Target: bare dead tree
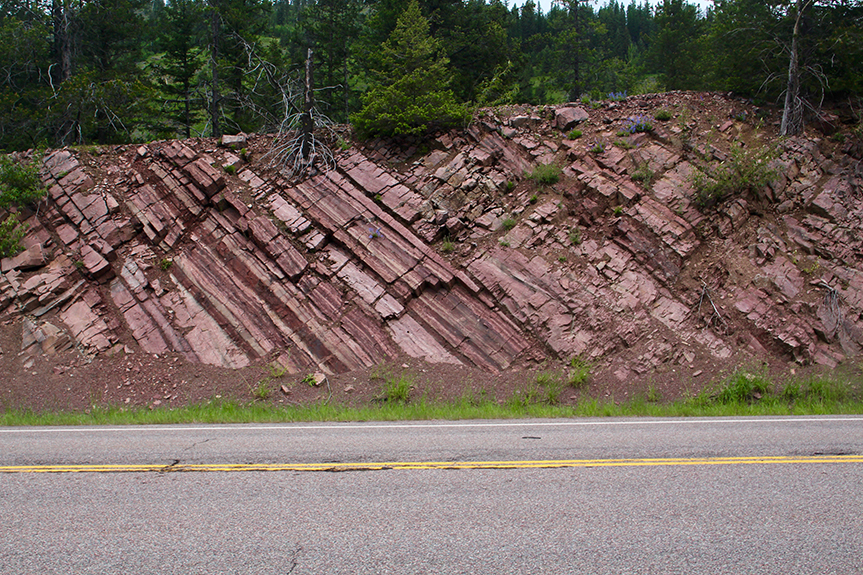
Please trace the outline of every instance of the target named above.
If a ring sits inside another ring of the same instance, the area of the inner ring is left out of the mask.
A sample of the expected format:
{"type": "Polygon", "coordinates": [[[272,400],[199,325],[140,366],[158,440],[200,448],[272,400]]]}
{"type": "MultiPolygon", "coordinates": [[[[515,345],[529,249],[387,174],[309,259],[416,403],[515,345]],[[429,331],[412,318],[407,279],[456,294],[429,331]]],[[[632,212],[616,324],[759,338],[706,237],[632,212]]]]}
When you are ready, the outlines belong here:
{"type": "Polygon", "coordinates": [[[297,106],[298,94],[287,87],[282,92],[285,115],[279,123],[270,151],[264,156],[268,161],[269,165],[282,171],[289,177],[307,177],[314,168],[327,171],[336,167],[335,155],[325,141],[336,139],[332,121],[318,110],[314,96],[313,63],[313,52],[310,48],[307,53],[302,93],[302,106],[297,106]]]}
{"type": "Polygon", "coordinates": [[[801,84],[799,58],[799,45],[800,27],[804,12],[812,4],[813,0],[796,0],[796,15],[790,50],[788,76],[783,114],[781,123],[780,134],[784,136],[799,135],[803,130],[803,119],[804,103],[800,95],[801,84]]]}
{"type": "Polygon", "coordinates": [[[725,318],[720,313],[712,299],[709,288],[706,283],[702,282],[702,290],[698,306],[698,313],[705,322],[705,328],[712,328],[720,335],[727,335],[732,332],[725,318]],[[706,300],[709,303],[712,309],[710,316],[705,318],[706,314],[702,314],[702,306],[706,300]]]}

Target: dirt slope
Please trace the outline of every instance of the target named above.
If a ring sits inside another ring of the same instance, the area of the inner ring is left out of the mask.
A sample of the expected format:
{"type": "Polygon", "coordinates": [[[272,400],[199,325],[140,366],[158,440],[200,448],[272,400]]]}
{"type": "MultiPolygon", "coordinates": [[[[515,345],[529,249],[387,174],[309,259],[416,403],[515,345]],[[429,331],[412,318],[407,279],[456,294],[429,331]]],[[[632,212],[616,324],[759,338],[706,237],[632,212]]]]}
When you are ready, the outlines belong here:
{"type": "Polygon", "coordinates": [[[863,266],[860,144],[853,137],[840,144],[819,134],[780,142],[775,136],[775,114],[714,93],[673,93],[633,97],[599,106],[516,107],[482,111],[471,126],[423,143],[374,141],[337,152],[338,169],[296,182],[266,165],[269,136],[247,136],[228,144],[205,139],[49,151],[43,161],[48,197],[30,217],[25,253],[2,262],[0,301],[2,317],[0,406],[85,408],[100,403],[170,405],[222,395],[249,399],[263,377],[278,390],[269,401],[303,401],[332,394],[339,400],[361,402],[374,397],[385,374],[406,370],[416,376],[414,395],[459,397],[465,388],[505,399],[538,369],[565,370],[574,356],[594,365],[590,393],[629,397],[650,387],[667,398],[697,389],[723,368],[762,362],[777,370],[855,363],[863,345],[863,266]],[[710,208],[698,207],[692,178],[697,169],[733,162],[735,148],[751,151],[774,146],[776,178],[768,187],[732,195],[710,208]],[[544,184],[526,176],[546,163],[562,167],[558,181],[544,184]],[[330,390],[297,384],[313,371],[329,374],[330,390]],[[646,118],[654,129],[631,135],[625,128],[646,118]],[[670,112],[669,120],[652,119],[660,109],[670,112]],[[583,135],[567,139],[575,126],[583,135]]]}

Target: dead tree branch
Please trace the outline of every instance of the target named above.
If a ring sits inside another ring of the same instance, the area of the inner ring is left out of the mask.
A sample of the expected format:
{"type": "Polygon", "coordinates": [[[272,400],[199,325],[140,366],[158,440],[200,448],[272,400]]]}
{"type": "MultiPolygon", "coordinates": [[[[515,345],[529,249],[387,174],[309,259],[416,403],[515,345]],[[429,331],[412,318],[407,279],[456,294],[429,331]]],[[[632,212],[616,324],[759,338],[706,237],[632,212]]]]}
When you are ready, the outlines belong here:
{"type": "Polygon", "coordinates": [[[731,329],[726,320],[721,314],[713,301],[706,283],[702,282],[702,290],[698,306],[698,313],[705,321],[705,328],[712,328],[720,335],[730,335],[731,329]],[[702,314],[702,306],[706,299],[709,303],[712,309],[712,314],[705,319],[706,314],[702,314]]]}

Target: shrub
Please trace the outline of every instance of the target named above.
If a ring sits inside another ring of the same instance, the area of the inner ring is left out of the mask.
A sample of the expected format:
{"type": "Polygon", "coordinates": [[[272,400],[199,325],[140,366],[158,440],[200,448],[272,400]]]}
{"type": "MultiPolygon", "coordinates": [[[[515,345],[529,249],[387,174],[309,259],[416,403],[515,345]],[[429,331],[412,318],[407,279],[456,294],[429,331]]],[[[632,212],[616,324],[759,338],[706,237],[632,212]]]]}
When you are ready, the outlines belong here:
{"type": "Polygon", "coordinates": [[[22,206],[37,202],[45,195],[45,188],[38,173],[39,166],[41,160],[34,159],[27,165],[12,161],[8,156],[0,156],[0,208],[7,208],[13,204],[22,206]]]}
{"type": "Polygon", "coordinates": [[[580,245],[582,241],[582,237],[581,232],[579,228],[575,227],[570,230],[569,236],[569,240],[572,245],[580,245]]]}
{"type": "Polygon", "coordinates": [[[574,140],[580,138],[583,134],[581,130],[579,129],[573,129],[567,134],[567,138],[571,140],[574,140]]]}
{"type": "Polygon", "coordinates": [[[16,214],[10,214],[0,225],[0,257],[10,257],[16,255],[21,251],[20,241],[26,233],[27,228],[27,224],[20,224],[16,214]]]}
{"type": "Polygon", "coordinates": [[[693,182],[696,192],[696,203],[703,208],[713,206],[730,195],[737,193],[757,193],[776,177],[776,170],[769,165],[776,156],[775,150],[766,147],[756,148],[746,148],[734,146],[731,151],[730,157],[724,162],[715,167],[696,172],[693,178],[693,182]]]}
{"type": "Polygon", "coordinates": [[[541,185],[551,185],[556,183],[559,181],[561,173],[561,168],[555,164],[540,164],[526,177],[535,181],[541,185]]]}
{"type": "Polygon", "coordinates": [[[622,140],[616,140],[613,144],[620,148],[626,150],[630,150],[636,148],[634,147],[636,146],[627,140],[620,139],[622,140]]]}
{"type": "Polygon", "coordinates": [[[634,181],[638,181],[647,187],[651,183],[655,175],[653,171],[650,168],[648,163],[646,162],[640,164],[636,170],[632,173],[631,177],[634,181]]]}
{"type": "Polygon", "coordinates": [[[516,220],[510,217],[503,220],[502,225],[504,229],[508,231],[515,227],[516,223],[517,223],[516,220]]]}
{"type": "Polygon", "coordinates": [[[667,121],[671,119],[672,115],[670,111],[666,109],[659,109],[654,115],[654,119],[661,121],[667,121]]]}
{"type": "Polygon", "coordinates": [[[224,166],[224,171],[228,174],[233,176],[236,172],[236,168],[233,164],[228,164],[224,166]]]}

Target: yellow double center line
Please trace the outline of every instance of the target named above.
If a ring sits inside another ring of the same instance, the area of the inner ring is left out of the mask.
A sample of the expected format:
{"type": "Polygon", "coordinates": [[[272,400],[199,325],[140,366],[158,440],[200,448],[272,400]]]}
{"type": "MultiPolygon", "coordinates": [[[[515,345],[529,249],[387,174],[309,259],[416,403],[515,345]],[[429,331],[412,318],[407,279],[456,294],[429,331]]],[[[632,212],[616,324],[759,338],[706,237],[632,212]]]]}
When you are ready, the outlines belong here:
{"type": "Polygon", "coordinates": [[[0,473],[95,473],[196,472],[336,472],[390,470],[471,469],[526,469],[551,468],[631,467],[726,465],[810,464],[863,463],[863,455],[816,455],[812,456],[770,456],[738,457],[682,458],[599,459],[518,461],[399,462],[315,463],[252,463],[230,464],[136,464],[0,466],[0,473]]]}

